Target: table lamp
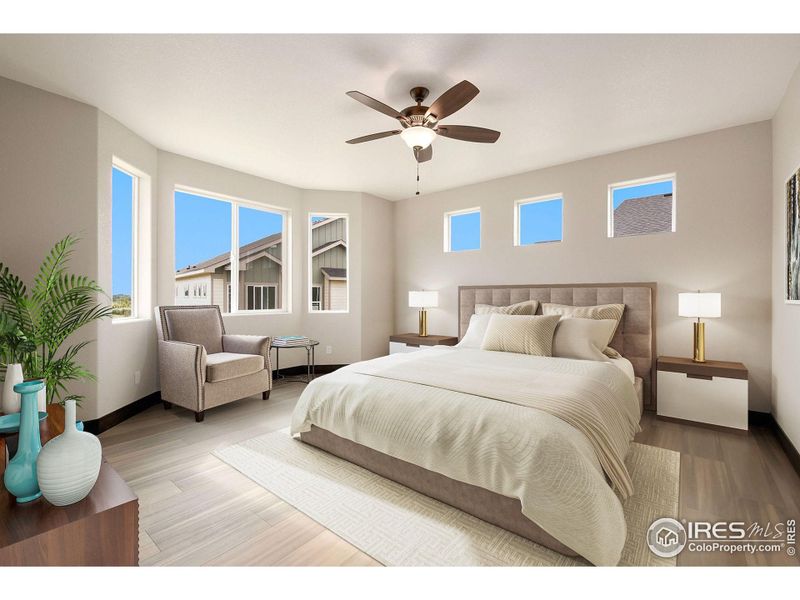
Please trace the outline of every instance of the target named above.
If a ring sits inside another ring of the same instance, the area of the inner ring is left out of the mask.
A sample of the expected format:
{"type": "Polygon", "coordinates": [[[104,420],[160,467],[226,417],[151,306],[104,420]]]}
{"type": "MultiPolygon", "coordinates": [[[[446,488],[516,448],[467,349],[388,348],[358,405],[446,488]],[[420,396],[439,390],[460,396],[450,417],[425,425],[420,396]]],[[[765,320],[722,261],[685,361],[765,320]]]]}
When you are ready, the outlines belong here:
{"type": "Polygon", "coordinates": [[[702,318],[717,318],[721,316],[721,293],[703,293],[699,291],[690,293],[679,293],[679,316],[684,317],[696,318],[697,320],[694,324],[694,350],[693,361],[700,363],[705,362],[705,338],[704,325],[701,321],[702,318]]]}
{"type": "Polygon", "coordinates": [[[438,291],[409,291],[409,307],[420,308],[419,315],[419,331],[418,335],[421,337],[427,337],[427,315],[426,308],[431,308],[438,307],[438,291]]]}

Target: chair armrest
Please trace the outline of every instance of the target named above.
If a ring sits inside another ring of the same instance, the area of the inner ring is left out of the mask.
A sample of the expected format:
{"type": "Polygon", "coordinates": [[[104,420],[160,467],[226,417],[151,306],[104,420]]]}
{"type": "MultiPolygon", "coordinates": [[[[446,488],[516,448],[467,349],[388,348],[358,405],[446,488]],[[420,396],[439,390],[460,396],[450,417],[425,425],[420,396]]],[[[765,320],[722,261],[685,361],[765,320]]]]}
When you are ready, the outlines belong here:
{"type": "Polygon", "coordinates": [[[222,339],[223,351],[244,354],[251,354],[263,356],[265,360],[265,369],[271,372],[270,346],[272,338],[270,336],[242,335],[223,334],[222,339]]]}
{"type": "Polygon", "coordinates": [[[165,341],[161,340],[158,344],[159,356],[159,371],[162,399],[199,412],[204,409],[203,385],[206,379],[206,366],[207,354],[205,348],[201,345],[175,341],[165,341]]]}
{"type": "Polygon", "coordinates": [[[267,336],[247,335],[237,335],[223,334],[222,341],[223,351],[234,353],[260,355],[266,357],[269,355],[271,337],[267,336]]]}

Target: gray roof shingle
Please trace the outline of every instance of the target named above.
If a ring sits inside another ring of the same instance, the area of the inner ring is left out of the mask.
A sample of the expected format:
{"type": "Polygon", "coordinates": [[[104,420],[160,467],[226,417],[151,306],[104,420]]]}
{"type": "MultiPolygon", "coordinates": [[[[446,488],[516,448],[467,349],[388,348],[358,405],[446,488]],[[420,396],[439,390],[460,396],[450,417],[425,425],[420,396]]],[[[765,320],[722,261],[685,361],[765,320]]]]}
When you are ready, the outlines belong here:
{"type": "MultiPolygon", "coordinates": [[[[278,233],[256,240],[240,247],[240,259],[244,259],[254,253],[258,252],[282,242],[282,233],[278,233]]],[[[176,271],[177,274],[185,273],[205,269],[211,267],[217,268],[230,263],[230,253],[224,253],[210,259],[183,268],[176,271]]]]}
{"type": "Polygon", "coordinates": [[[330,278],[338,278],[342,279],[346,278],[347,274],[347,268],[321,267],[320,270],[322,273],[330,278]]]}
{"type": "Polygon", "coordinates": [[[666,232],[672,231],[672,217],[673,195],[669,194],[625,199],[613,212],[613,231],[614,237],[619,237],[666,232]]]}

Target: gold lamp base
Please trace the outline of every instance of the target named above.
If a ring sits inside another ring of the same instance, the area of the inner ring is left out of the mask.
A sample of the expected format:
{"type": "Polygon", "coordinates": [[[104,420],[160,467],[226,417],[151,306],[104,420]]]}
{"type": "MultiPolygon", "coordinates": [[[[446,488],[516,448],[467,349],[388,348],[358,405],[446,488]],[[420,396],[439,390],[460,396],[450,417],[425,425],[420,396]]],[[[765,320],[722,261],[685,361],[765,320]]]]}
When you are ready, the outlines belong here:
{"type": "Polygon", "coordinates": [[[693,361],[700,363],[706,362],[705,357],[705,332],[704,323],[700,322],[698,318],[698,321],[694,323],[694,329],[693,342],[694,350],[693,361]]]}
{"type": "Polygon", "coordinates": [[[427,328],[427,312],[424,308],[419,311],[419,331],[418,335],[421,337],[428,337],[427,328]]]}

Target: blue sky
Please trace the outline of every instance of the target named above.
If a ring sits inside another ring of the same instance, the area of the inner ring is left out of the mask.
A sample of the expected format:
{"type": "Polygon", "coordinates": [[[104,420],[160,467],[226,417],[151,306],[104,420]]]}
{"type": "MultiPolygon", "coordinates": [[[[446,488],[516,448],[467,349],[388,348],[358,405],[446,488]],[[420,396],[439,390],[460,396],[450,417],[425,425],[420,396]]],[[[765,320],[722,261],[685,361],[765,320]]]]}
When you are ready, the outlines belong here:
{"type": "Polygon", "coordinates": [[[562,220],[563,203],[562,199],[550,200],[520,205],[520,245],[526,245],[541,242],[562,240],[562,220]]]}
{"type": "Polygon", "coordinates": [[[631,198],[635,198],[672,193],[672,181],[666,181],[635,186],[617,189],[613,190],[613,208],[615,209],[625,200],[631,198]]]}
{"type": "MultiPolygon", "coordinates": [[[[204,261],[218,255],[231,252],[231,203],[184,192],[175,192],[175,270],[204,261]]],[[[239,206],[239,238],[240,246],[281,231],[283,217],[279,214],[239,206]]]]}
{"type": "Polygon", "coordinates": [[[239,242],[241,246],[272,234],[281,232],[283,228],[283,216],[279,214],[245,207],[239,207],[239,242]]]}
{"type": "Polygon", "coordinates": [[[450,238],[452,251],[471,250],[480,249],[480,212],[475,212],[450,216],[450,238]]]}
{"type": "Polygon", "coordinates": [[[132,281],[132,234],[133,212],[133,177],[118,169],[112,168],[112,295],[119,294],[131,295],[132,281]]]}

